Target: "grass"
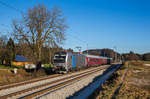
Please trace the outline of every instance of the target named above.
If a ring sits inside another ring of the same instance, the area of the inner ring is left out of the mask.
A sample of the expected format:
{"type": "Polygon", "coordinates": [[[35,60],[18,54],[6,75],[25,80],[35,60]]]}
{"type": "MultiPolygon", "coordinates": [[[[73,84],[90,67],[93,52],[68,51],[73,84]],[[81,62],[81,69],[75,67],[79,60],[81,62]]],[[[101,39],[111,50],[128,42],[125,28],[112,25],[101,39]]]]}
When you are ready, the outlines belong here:
{"type": "Polygon", "coordinates": [[[25,67],[22,66],[17,66],[11,65],[13,66],[4,65],[0,65],[0,69],[14,69],[15,68],[20,69],[25,67]]]}
{"type": "Polygon", "coordinates": [[[125,71],[125,67],[121,67],[117,72],[113,73],[111,77],[100,87],[90,96],[89,95],[88,99],[92,99],[90,98],[95,99],[112,99],[115,93],[117,88],[120,83],[121,78],[123,74],[125,71]]]}
{"type": "Polygon", "coordinates": [[[143,61],[130,61],[126,63],[126,66],[129,70],[125,80],[120,90],[119,91],[118,96],[117,94],[116,99],[150,99],[150,76],[149,78],[150,72],[150,67],[143,65],[146,63],[143,61]]]}
{"type": "Polygon", "coordinates": [[[29,77],[30,73],[29,75],[24,69],[18,69],[18,70],[17,74],[14,74],[11,69],[8,69],[4,70],[0,70],[0,85],[3,85],[12,83],[21,81],[25,80],[29,77]]]}
{"type": "Polygon", "coordinates": [[[51,64],[43,64],[44,66],[44,68],[50,68],[54,66],[51,64]]]}
{"type": "Polygon", "coordinates": [[[150,64],[150,61],[144,61],[145,64],[150,64]]]}
{"type": "Polygon", "coordinates": [[[27,72],[24,68],[23,66],[13,66],[15,65],[10,66],[4,65],[0,65],[0,85],[4,85],[12,83],[19,82],[32,79],[37,78],[43,76],[45,76],[52,73],[51,70],[51,66],[53,65],[49,64],[45,64],[44,67],[44,69],[41,69],[37,71],[27,72]],[[17,68],[17,74],[14,74],[13,69],[16,68],[17,68]]]}
{"type": "Polygon", "coordinates": [[[0,67],[1,67],[0,72],[0,86],[13,83],[19,82],[32,79],[35,78],[36,78],[47,75],[44,69],[41,69],[37,71],[33,72],[26,72],[26,70],[21,67],[18,68],[17,73],[18,74],[14,74],[13,69],[13,68],[17,68],[15,67],[14,67],[6,66],[6,67],[2,65],[0,67]]]}

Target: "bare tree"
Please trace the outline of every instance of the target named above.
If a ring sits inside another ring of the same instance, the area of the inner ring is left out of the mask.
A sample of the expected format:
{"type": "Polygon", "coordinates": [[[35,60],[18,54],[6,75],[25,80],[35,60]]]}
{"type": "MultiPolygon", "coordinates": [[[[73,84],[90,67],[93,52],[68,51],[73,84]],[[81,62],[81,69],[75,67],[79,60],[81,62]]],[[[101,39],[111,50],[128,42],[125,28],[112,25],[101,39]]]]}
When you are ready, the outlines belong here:
{"type": "Polygon", "coordinates": [[[29,46],[32,50],[34,58],[35,56],[36,62],[41,60],[42,47],[45,45],[54,46],[56,45],[57,46],[61,44],[62,44],[65,39],[65,32],[66,28],[65,19],[61,13],[61,10],[56,7],[55,6],[52,10],[48,10],[44,5],[38,5],[33,8],[29,9],[28,10],[27,14],[26,14],[22,16],[22,20],[19,21],[13,20],[13,25],[14,35],[17,40],[24,40],[29,46]]]}

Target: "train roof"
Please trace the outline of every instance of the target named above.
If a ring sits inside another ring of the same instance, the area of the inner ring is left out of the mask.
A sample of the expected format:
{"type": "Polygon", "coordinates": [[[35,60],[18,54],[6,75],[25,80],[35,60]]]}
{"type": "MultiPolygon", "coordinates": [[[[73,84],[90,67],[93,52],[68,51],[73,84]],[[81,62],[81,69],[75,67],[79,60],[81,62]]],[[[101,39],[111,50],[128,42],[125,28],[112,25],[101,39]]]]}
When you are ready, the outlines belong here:
{"type": "Polygon", "coordinates": [[[84,56],[88,57],[97,58],[108,59],[112,59],[112,58],[100,56],[91,55],[87,54],[82,54],[69,52],[61,51],[59,52],[54,53],[57,54],[68,54],[80,56],[84,56]]]}
{"type": "Polygon", "coordinates": [[[83,54],[73,54],[71,55],[82,56],[86,56],[83,54]]]}
{"type": "Polygon", "coordinates": [[[87,57],[98,58],[108,59],[112,59],[112,58],[100,56],[91,55],[83,54],[87,57]]]}

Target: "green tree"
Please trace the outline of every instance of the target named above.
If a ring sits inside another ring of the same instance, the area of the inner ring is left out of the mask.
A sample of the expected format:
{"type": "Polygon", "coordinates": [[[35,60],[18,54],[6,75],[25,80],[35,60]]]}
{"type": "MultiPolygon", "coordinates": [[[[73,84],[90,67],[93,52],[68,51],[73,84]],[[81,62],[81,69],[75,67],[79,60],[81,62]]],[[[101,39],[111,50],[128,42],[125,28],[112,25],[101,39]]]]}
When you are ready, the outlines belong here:
{"type": "Polygon", "coordinates": [[[6,36],[5,35],[1,35],[0,38],[0,60],[1,62],[0,63],[3,64],[4,64],[6,52],[7,51],[6,46],[8,40],[6,36]]]}
{"type": "Polygon", "coordinates": [[[7,50],[6,55],[5,59],[6,57],[6,61],[8,65],[11,65],[11,61],[13,61],[14,60],[16,56],[15,47],[14,40],[13,42],[12,38],[9,38],[9,39],[6,46],[7,50]]]}

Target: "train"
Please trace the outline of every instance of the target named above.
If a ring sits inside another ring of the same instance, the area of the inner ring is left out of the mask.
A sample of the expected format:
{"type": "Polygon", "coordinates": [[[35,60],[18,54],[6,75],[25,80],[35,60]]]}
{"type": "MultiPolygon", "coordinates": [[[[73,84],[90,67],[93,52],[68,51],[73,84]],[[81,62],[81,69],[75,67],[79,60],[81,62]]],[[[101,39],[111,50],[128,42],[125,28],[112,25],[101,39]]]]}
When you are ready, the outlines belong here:
{"type": "Polygon", "coordinates": [[[56,52],[54,55],[53,64],[54,62],[53,67],[53,71],[58,72],[62,72],[64,71],[69,72],[74,70],[72,69],[79,69],[91,66],[97,66],[101,65],[110,64],[112,63],[112,58],[99,56],[84,54],[76,54],[69,52],[56,52]]]}

